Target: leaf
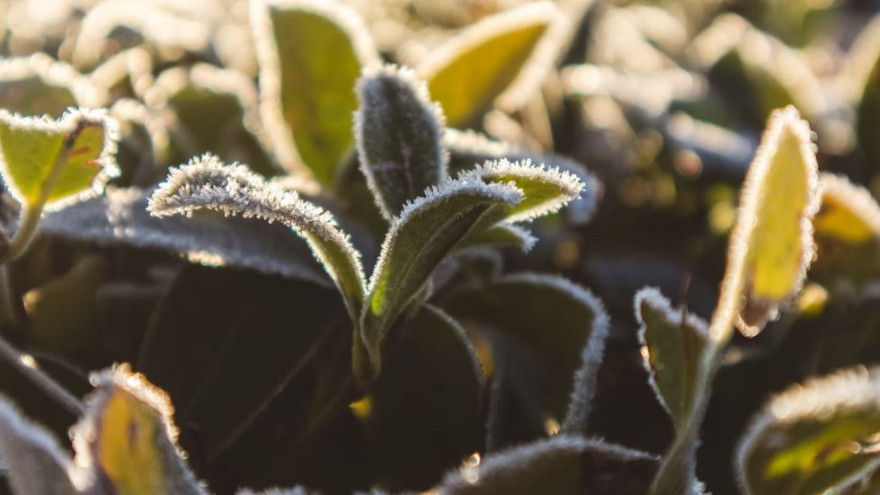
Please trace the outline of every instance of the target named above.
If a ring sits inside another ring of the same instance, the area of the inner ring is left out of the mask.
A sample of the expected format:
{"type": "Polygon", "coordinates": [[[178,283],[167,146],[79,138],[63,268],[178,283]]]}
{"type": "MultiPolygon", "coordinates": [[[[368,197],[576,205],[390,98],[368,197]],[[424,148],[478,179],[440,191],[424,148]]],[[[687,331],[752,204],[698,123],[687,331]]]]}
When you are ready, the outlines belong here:
{"type": "Polygon", "coordinates": [[[243,75],[231,70],[218,68],[207,64],[196,64],[186,70],[177,68],[164,71],[157,79],[152,91],[157,95],[152,106],[164,111],[170,133],[176,145],[176,154],[170,158],[170,163],[176,163],[189,157],[207,152],[215,153],[224,161],[239,161],[248,164],[263,175],[272,175],[278,170],[268,152],[269,144],[259,114],[258,94],[251,81],[243,75]]]}
{"type": "Polygon", "coordinates": [[[467,238],[456,249],[456,251],[462,251],[468,249],[485,247],[489,246],[496,247],[505,247],[510,246],[519,248],[524,252],[530,251],[538,239],[532,235],[530,231],[514,224],[498,224],[467,238]]]}
{"type": "Polygon", "coordinates": [[[406,202],[415,199],[426,189],[446,180],[448,157],[442,145],[444,121],[441,109],[430,100],[425,84],[417,79],[412,71],[394,66],[384,66],[366,70],[357,87],[360,107],[355,117],[355,131],[361,168],[383,216],[389,220],[398,215],[406,202]]]}
{"type": "Polygon", "coordinates": [[[880,368],[867,369],[860,366],[841,371],[794,386],[770,399],[748,428],[740,441],[736,462],[739,483],[746,494],[820,494],[832,489],[841,490],[856,483],[880,466],[880,457],[876,448],[876,435],[880,428],[880,368]]]}
{"type": "Polygon", "coordinates": [[[71,203],[83,200],[101,192],[107,181],[119,173],[114,158],[116,147],[116,123],[102,111],[78,109],[69,111],[57,121],[18,116],[0,109],[0,150],[2,154],[2,174],[8,188],[24,207],[34,210],[44,208],[48,211],[57,210],[71,203]]]}
{"type": "Polygon", "coordinates": [[[499,454],[490,456],[478,465],[466,464],[458,471],[449,473],[441,486],[435,489],[437,493],[444,495],[481,495],[542,493],[551,486],[554,494],[563,495],[589,494],[594,495],[640,495],[646,492],[657,465],[656,458],[645,453],[600,441],[560,435],[553,438],[511,449],[499,454]]]}
{"type": "Polygon", "coordinates": [[[641,347],[642,362],[650,377],[650,383],[659,401],[670,415],[676,428],[681,428],[694,404],[695,388],[700,382],[697,378],[708,341],[708,324],[697,316],[674,308],[658,289],[646,286],[635,295],[635,316],[640,325],[639,340],[641,347]]]}
{"type": "Polygon", "coordinates": [[[42,53],[38,53],[28,57],[0,59],[0,108],[24,115],[49,115],[59,117],[70,107],[80,106],[91,107],[100,106],[106,96],[102,91],[73,68],[42,53]]]}
{"type": "Polygon", "coordinates": [[[851,284],[860,287],[880,280],[880,207],[867,189],[849,182],[845,177],[820,172],[819,179],[819,188],[821,192],[821,205],[813,220],[814,233],[817,246],[817,255],[811,273],[811,277],[830,282],[842,289],[851,284]]]}
{"type": "Polygon", "coordinates": [[[373,477],[394,481],[385,483],[385,488],[394,492],[415,487],[428,487],[448,469],[479,447],[480,433],[480,412],[482,397],[482,377],[479,362],[465,332],[454,319],[435,307],[426,304],[404,325],[394,346],[389,346],[384,362],[382,375],[369,388],[368,397],[372,404],[371,411],[362,421],[369,452],[379,462],[373,477]]]}
{"type": "Polygon", "coordinates": [[[158,217],[151,216],[147,209],[152,190],[108,188],[106,194],[50,214],[41,223],[41,234],[93,243],[104,246],[124,246],[167,251],[180,255],[194,263],[252,269],[264,273],[302,280],[325,286],[331,283],[304,244],[290,234],[287,227],[233,217],[225,218],[196,217],[192,218],[158,217]]]}
{"type": "Polygon", "coordinates": [[[809,126],[792,106],[774,112],[769,121],[759,149],[749,169],[742,189],[737,219],[730,237],[726,272],[716,312],[712,319],[709,333],[712,340],[725,340],[730,324],[738,314],[737,326],[745,335],[755,335],[799,290],[813,256],[812,218],[819,206],[817,164],[809,126]]]}
{"type": "Polygon", "coordinates": [[[378,63],[379,59],[370,37],[357,14],[340,4],[327,0],[260,0],[252,3],[251,18],[260,69],[261,112],[279,159],[288,170],[302,169],[303,164],[321,184],[330,185],[335,181],[339,167],[353,144],[353,115],[358,105],[354,88],[362,68],[378,63]]]}
{"type": "Polygon", "coordinates": [[[525,200],[509,207],[503,221],[510,222],[529,221],[556,211],[579,196],[585,185],[575,175],[555,168],[548,168],[533,165],[529,159],[512,163],[505,159],[495,161],[487,162],[472,169],[459,174],[458,180],[474,180],[489,183],[512,183],[524,192],[525,200]]]}
{"type": "Polygon", "coordinates": [[[14,495],[72,495],[81,493],[68,475],[70,460],[56,440],[43,427],[30,422],[4,397],[0,397],[0,456],[3,460],[5,480],[10,486],[14,495]]]}
{"type": "Polygon", "coordinates": [[[336,284],[342,295],[353,321],[357,321],[364,298],[364,276],[359,254],[354,248],[348,236],[339,229],[331,215],[318,207],[299,198],[296,193],[285,190],[273,183],[268,183],[241,165],[226,166],[211,154],[194,159],[187,165],[171,170],[168,178],[153,194],[150,200],[149,209],[154,216],[167,216],[177,214],[189,214],[201,208],[220,211],[227,215],[235,214],[248,218],[255,217],[271,222],[278,222],[288,226],[307,241],[315,256],[336,284]]]}
{"type": "Polygon", "coordinates": [[[560,418],[567,414],[566,427],[580,432],[585,426],[604,349],[604,340],[608,331],[608,317],[600,301],[589,291],[558,276],[527,273],[520,273],[499,278],[485,286],[453,293],[443,306],[455,317],[482,333],[504,336],[536,357],[545,369],[545,379],[538,383],[541,389],[536,407],[547,417],[560,418]]]}
{"type": "Polygon", "coordinates": [[[550,154],[539,154],[523,149],[519,149],[509,143],[493,140],[484,135],[471,131],[459,131],[448,128],[444,134],[444,145],[450,151],[450,173],[459,173],[470,169],[479,164],[489,161],[504,159],[511,161],[528,161],[545,164],[550,167],[576,176],[583,185],[580,196],[570,201],[567,207],[569,221],[578,225],[587,223],[596,211],[602,191],[602,184],[581,165],[565,158],[550,154]]]}
{"type": "Polygon", "coordinates": [[[368,378],[377,376],[381,367],[381,347],[392,324],[430,278],[434,270],[454,249],[461,241],[473,233],[497,222],[505,215],[505,210],[523,200],[523,193],[514,186],[497,183],[487,184],[471,179],[458,179],[445,182],[426,191],[425,195],[406,205],[389,229],[368,287],[368,293],[361,322],[361,336],[367,347],[370,368],[358,371],[368,378]]]}
{"type": "Polygon", "coordinates": [[[474,24],[431,53],[418,67],[418,73],[421,78],[428,81],[428,87],[433,99],[439,102],[450,126],[457,127],[470,123],[491,107],[494,101],[522,77],[523,69],[530,64],[541,41],[561,17],[559,10],[550,2],[540,2],[513,9],[487,18],[474,24]]]}
{"type": "Polygon", "coordinates": [[[109,483],[107,489],[118,495],[207,495],[184,463],[184,454],[175,446],[177,431],[171,421],[173,409],[166,395],[146,380],[143,375],[132,373],[127,366],[120,366],[96,375],[91,379],[96,390],[88,397],[86,414],[71,431],[76,456],[76,466],[88,473],[88,477],[98,483],[109,483]]]}

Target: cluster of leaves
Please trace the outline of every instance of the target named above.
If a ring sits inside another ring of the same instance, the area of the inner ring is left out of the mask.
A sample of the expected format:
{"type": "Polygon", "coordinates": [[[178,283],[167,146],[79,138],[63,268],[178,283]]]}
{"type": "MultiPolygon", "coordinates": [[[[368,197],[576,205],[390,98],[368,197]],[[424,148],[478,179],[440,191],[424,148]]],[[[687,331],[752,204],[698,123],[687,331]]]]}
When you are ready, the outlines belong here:
{"type": "Polygon", "coordinates": [[[59,0],[50,16],[33,0],[0,6],[0,161],[4,187],[0,224],[0,473],[13,494],[306,494],[429,490],[433,493],[762,494],[874,493],[880,485],[880,379],[876,303],[880,266],[880,208],[870,192],[876,190],[880,25],[859,2],[697,0],[612,2],[573,0],[535,2],[382,0],[344,5],[332,0],[208,0],[175,4],[158,0],[59,0]],[[831,25],[852,34],[828,42],[831,25]],[[678,294],[678,309],[664,294],[678,294]]]}

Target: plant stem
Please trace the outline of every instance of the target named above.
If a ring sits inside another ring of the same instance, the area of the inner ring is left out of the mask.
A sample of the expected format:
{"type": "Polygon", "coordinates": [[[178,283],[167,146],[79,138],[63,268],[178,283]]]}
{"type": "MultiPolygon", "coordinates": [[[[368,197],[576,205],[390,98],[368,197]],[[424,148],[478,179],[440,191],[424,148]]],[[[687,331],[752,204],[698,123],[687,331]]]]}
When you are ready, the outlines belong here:
{"type": "Polygon", "coordinates": [[[5,340],[4,338],[0,337],[0,355],[18,371],[35,385],[65,408],[76,417],[80,417],[85,412],[85,407],[83,403],[60,385],[39,368],[30,366],[26,364],[21,353],[5,340]]]}

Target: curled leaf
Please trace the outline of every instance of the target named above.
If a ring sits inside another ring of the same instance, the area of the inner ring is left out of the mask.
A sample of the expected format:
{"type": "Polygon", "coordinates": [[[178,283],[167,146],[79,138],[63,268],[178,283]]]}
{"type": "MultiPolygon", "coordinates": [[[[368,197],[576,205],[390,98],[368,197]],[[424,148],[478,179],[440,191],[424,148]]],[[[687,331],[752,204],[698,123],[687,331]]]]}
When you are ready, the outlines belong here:
{"type": "Polygon", "coordinates": [[[430,101],[426,86],[410,70],[393,66],[384,66],[367,70],[357,85],[360,107],[355,118],[355,130],[358,146],[360,165],[381,212],[389,220],[398,214],[406,202],[419,196],[425,189],[438,184],[447,178],[447,155],[442,144],[444,121],[441,109],[430,101]]]}
{"type": "Polygon", "coordinates": [[[701,381],[697,377],[707,344],[708,324],[699,317],[673,308],[668,300],[655,287],[645,287],[635,295],[635,316],[640,325],[639,338],[643,363],[650,376],[650,383],[658,399],[673,419],[676,428],[680,428],[691,410],[696,392],[695,388],[701,381]]]}
{"type": "Polygon", "coordinates": [[[825,493],[831,489],[842,490],[857,483],[880,466],[880,452],[876,449],[877,433],[880,429],[880,369],[856,367],[794,386],[770,399],[748,428],[740,443],[736,460],[739,483],[746,494],[757,495],[785,493],[793,495],[825,493]]]}
{"type": "Polygon", "coordinates": [[[194,159],[188,164],[171,171],[167,180],[155,190],[150,200],[149,209],[154,216],[167,216],[177,214],[189,214],[200,209],[218,210],[228,215],[238,215],[248,218],[258,218],[271,222],[279,222],[291,228],[308,242],[315,256],[339,288],[351,317],[357,321],[364,295],[364,276],[359,254],[352,245],[349,236],[338,228],[331,214],[272,183],[268,183],[242,165],[225,165],[212,155],[205,155],[194,159]]]}
{"type": "Polygon", "coordinates": [[[354,142],[353,115],[358,105],[354,88],[362,68],[378,63],[379,59],[370,37],[357,14],[345,7],[330,0],[260,0],[252,2],[251,17],[260,69],[261,111],[276,152],[283,165],[290,170],[310,171],[317,180],[326,186],[335,181],[338,168],[354,142]]]}
{"type": "Polygon", "coordinates": [[[499,221],[506,215],[506,210],[524,199],[522,191],[512,185],[497,183],[486,184],[477,180],[466,178],[448,181],[431,188],[422,196],[406,205],[387,233],[379,258],[371,278],[362,320],[361,332],[369,354],[370,373],[377,374],[381,366],[381,348],[388,331],[397,318],[430,278],[434,270],[453,250],[466,237],[499,221]]]}
{"type": "Polygon", "coordinates": [[[550,2],[538,2],[513,9],[484,19],[476,23],[433,52],[418,68],[419,76],[426,80],[432,97],[440,103],[450,126],[461,126],[469,123],[490,108],[494,101],[523,76],[523,70],[535,56],[548,55],[535,52],[541,41],[561,18],[559,10],[550,2]]]}

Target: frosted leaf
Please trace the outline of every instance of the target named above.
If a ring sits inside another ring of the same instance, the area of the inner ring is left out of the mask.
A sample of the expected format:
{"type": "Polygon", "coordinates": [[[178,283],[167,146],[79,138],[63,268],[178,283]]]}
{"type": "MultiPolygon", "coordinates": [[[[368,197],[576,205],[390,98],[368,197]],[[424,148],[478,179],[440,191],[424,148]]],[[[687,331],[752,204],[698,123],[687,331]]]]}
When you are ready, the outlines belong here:
{"type": "Polygon", "coordinates": [[[208,209],[220,211],[227,215],[238,215],[248,218],[258,218],[271,222],[279,222],[291,228],[308,242],[314,254],[337,285],[353,320],[357,321],[363,299],[364,277],[359,253],[355,250],[348,236],[340,230],[329,212],[299,198],[297,194],[265,181],[242,165],[225,165],[212,155],[204,155],[179,168],[172,169],[167,179],[153,194],[148,208],[153,215],[166,216],[177,214],[189,214],[198,209],[208,209]]]}
{"type": "Polygon", "coordinates": [[[442,143],[444,120],[441,109],[430,100],[425,84],[417,79],[411,70],[394,66],[382,66],[367,69],[357,85],[360,107],[355,116],[355,131],[361,169],[383,215],[389,220],[398,214],[405,203],[417,197],[427,188],[438,184],[447,178],[447,156],[442,143]]]}
{"type": "Polygon", "coordinates": [[[456,251],[462,251],[468,249],[487,247],[514,247],[518,248],[524,252],[530,251],[536,243],[537,239],[529,230],[514,224],[505,224],[501,223],[480,232],[464,240],[456,249],[456,251]]]}
{"type": "Polygon", "coordinates": [[[106,92],[72,67],[62,62],[56,61],[47,55],[38,53],[27,57],[0,59],[0,108],[25,115],[41,116],[45,114],[58,117],[69,107],[81,106],[94,108],[103,105],[108,97],[106,92]]]}
{"type": "Polygon", "coordinates": [[[377,375],[381,366],[381,347],[391,326],[413,298],[430,278],[434,270],[455,248],[466,237],[498,222],[505,214],[505,210],[523,200],[523,192],[511,184],[492,183],[488,184],[472,179],[458,179],[447,181],[427,190],[424,195],[405,205],[398,218],[394,220],[385,238],[379,258],[369,283],[368,294],[361,322],[362,337],[370,357],[370,370],[359,370],[367,376],[377,375]]]}

